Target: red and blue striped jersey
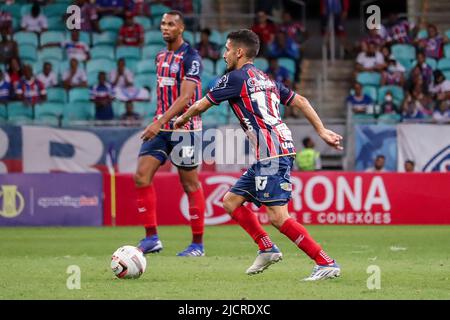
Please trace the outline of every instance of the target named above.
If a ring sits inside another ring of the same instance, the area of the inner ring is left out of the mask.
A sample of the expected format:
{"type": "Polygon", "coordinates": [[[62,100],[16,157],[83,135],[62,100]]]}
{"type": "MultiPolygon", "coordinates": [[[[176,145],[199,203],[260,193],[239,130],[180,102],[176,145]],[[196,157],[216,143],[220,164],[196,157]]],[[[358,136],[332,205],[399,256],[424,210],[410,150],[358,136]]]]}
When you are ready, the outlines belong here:
{"type": "MultiPolygon", "coordinates": [[[[181,85],[182,81],[186,80],[195,82],[197,86],[193,96],[188,104],[181,114],[189,108],[193,103],[201,98],[202,90],[200,77],[202,70],[202,61],[198,52],[185,42],[177,51],[171,51],[164,49],[159,52],[155,60],[157,69],[157,107],[155,115],[155,119],[161,117],[171,106],[180,95],[181,85]]],[[[194,131],[201,130],[201,116],[195,116],[186,124],[183,130],[194,131]]],[[[162,127],[162,131],[172,131],[176,117],[162,127]]]]}
{"type": "Polygon", "coordinates": [[[246,133],[256,153],[256,158],[258,161],[270,158],[289,155],[295,155],[295,148],[293,143],[291,131],[281,119],[279,109],[280,102],[285,105],[290,105],[296,94],[281,83],[273,81],[265,73],[258,69],[253,64],[247,63],[241,69],[235,70],[223,76],[216,85],[206,96],[211,103],[217,105],[223,101],[228,100],[234,113],[240,122],[241,126],[246,133]]]}

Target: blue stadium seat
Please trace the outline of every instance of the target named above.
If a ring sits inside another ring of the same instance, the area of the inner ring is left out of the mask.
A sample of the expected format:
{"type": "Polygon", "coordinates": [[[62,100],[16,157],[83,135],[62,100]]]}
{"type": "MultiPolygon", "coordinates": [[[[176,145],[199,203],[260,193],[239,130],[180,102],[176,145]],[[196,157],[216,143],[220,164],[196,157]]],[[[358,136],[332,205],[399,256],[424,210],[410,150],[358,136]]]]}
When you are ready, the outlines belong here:
{"type": "Polygon", "coordinates": [[[364,86],[368,85],[373,86],[380,86],[381,80],[381,74],[377,72],[359,72],[357,76],[357,82],[361,83],[364,86]]]}
{"type": "Polygon", "coordinates": [[[125,103],[121,101],[118,101],[114,100],[112,104],[114,117],[117,119],[125,112],[125,103]]]}
{"type": "Polygon", "coordinates": [[[92,59],[87,62],[86,69],[87,73],[95,72],[104,71],[108,73],[112,70],[116,68],[116,64],[113,60],[105,59],[92,59]]]}
{"type": "Polygon", "coordinates": [[[143,74],[138,74],[134,79],[134,84],[138,87],[146,87],[155,88],[157,84],[156,81],[157,77],[156,74],[152,73],[147,73],[143,74]]]}
{"type": "Polygon", "coordinates": [[[402,103],[404,99],[404,92],[402,87],[393,85],[389,85],[387,86],[383,86],[379,88],[378,95],[378,101],[384,101],[384,98],[387,92],[390,91],[392,92],[393,98],[394,103],[398,105],[396,106],[401,106],[402,103]]]}
{"type": "MultiPolygon", "coordinates": [[[[84,43],[88,45],[89,46],[91,46],[91,33],[83,31],[81,31],[79,32],[80,38],[79,36],[79,41],[84,43]]],[[[65,35],[65,40],[70,41],[71,39],[71,33],[69,30],[65,35]]],[[[96,33],[93,33],[93,35],[96,35],[96,33]]],[[[115,36],[115,35],[113,32],[112,34],[115,36]]]]}
{"type": "Polygon", "coordinates": [[[93,46],[102,45],[110,45],[114,46],[117,42],[117,33],[116,33],[109,31],[104,31],[106,32],[98,33],[94,33],[92,39],[92,44],[93,46]]]}
{"type": "Polygon", "coordinates": [[[63,59],[63,52],[61,48],[57,47],[47,47],[49,48],[44,48],[40,50],[38,55],[39,59],[40,60],[44,60],[48,59],[62,61],[63,59]]]}
{"type": "Polygon", "coordinates": [[[148,30],[150,31],[146,31],[144,37],[144,41],[145,45],[154,44],[159,44],[157,45],[165,46],[165,43],[162,37],[162,33],[160,31],[154,30],[148,30]]]}
{"type": "Polygon", "coordinates": [[[40,45],[42,46],[53,43],[53,44],[57,43],[61,44],[65,39],[64,33],[60,31],[47,31],[40,34],[40,45]]]}
{"type": "Polygon", "coordinates": [[[36,34],[32,32],[20,31],[18,32],[16,32],[13,37],[15,41],[16,41],[18,45],[25,45],[23,44],[33,45],[34,47],[38,47],[38,38],[36,34]]]}
{"type": "MultiPolygon", "coordinates": [[[[94,86],[98,81],[98,72],[91,72],[87,74],[87,78],[88,86],[94,86]]],[[[107,77],[108,79],[108,74],[107,77]]]]}
{"type": "Polygon", "coordinates": [[[67,101],[67,94],[65,90],[62,88],[55,87],[51,88],[48,88],[47,91],[47,102],[64,103],[68,102],[67,101]]]}
{"type": "Polygon", "coordinates": [[[397,123],[401,121],[401,116],[398,114],[382,114],[378,116],[378,123],[389,124],[393,124],[397,123]]]}
{"type": "Polygon", "coordinates": [[[132,46],[120,46],[116,48],[116,59],[125,58],[131,58],[140,60],[141,58],[141,52],[140,48],[132,46]]]}
{"type": "Polygon", "coordinates": [[[56,17],[48,17],[48,30],[51,31],[65,31],[66,27],[65,23],[64,22],[61,17],[56,17]]]}
{"type": "Polygon", "coordinates": [[[61,17],[65,15],[66,13],[67,8],[67,4],[61,3],[57,3],[53,4],[49,4],[45,6],[42,7],[43,14],[47,17],[61,17]]]}
{"type": "Polygon", "coordinates": [[[155,59],[157,55],[164,47],[163,45],[158,44],[154,44],[152,45],[148,45],[143,48],[142,57],[144,59],[155,59]]]}
{"type": "Polygon", "coordinates": [[[416,55],[416,50],[414,46],[407,44],[393,44],[391,48],[392,53],[396,59],[407,59],[411,60],[415,59],[416,55]]]}
{"type": "Polygon", "coordinates": [[[6,104],[0,103],[0,124],[4,124],[6,122],[8,117],[7,112],[7,108],[6,104]]]}
{"type": "Polygon", "coordinates": [[[278,61],[279,65],[284,67],[293,75],[295,74],[296,68],[295,62],[293,59],[287,58],[279,58],[278,61]]]}
{"type": "Polygon", "coordinates": [[[19,45],[18,49],[19,51],[19,55],[21,59],[25,59],[29,61],[37,61],[38,57],[37,54],[36,47],[33,46],[28,44],[24,44],[26,45],[19,45]]]}
{"type": "Polygon", "coordinates": [[[352,120],[354,123],[365,124],[375,124],[376,122],[376,120],[373,115],[369,114],[353,114],[352,116],[352,120]]]}
{"type": "Polygon", "coordinates": [[[141,60],[143,61],[139,61],[137,65],[137,74],[151,73],[155,73],[156,71],[156,64],[151,60],[141,60]]]}
{"type": "Polygon", "coordinates": [[[126,68],[130,70],[133,74],[135,74],[137,69],[137,66],[140,61],[139,59],[130,58],[126,58],[125,61],[126,68]]]}
{"type": "Polygon", "coordinates": [[[188,42],[191,46],[195,47],[196,42],[194,34],[192,31],[185,31],[184,30],[183,35],[184,40],[188,42]]]}
{"type": "Polygon", "coordinates": [[[30,122],[33,118],[33,112],[31,107],[30,106],[26,106],[21,102],[11,102],[9,103],[8,104],[8,121],[16,124],[30,122]]]}
{"type": "Polygon", "coordinates": [[[100,45],[93,47],[90,51],[91,60],[92,59],[104,59],[115,60],[115,50],[113,46],[105,45],[100,45]]]}
{"type": "Polygon", "coordinates": [[[444,54],[446,58],[450,58],[450,43],[449,43],[445,45],[444,48],[444,54]]]}
{"type": "Polygon", "coordinates": [[[123,24],[123,19],[119,17],[113,16],[106,16],[102,18],[101,18],[99,22],[99,26],[102,31],[113,31],[118,32],[121,27],[123,24]]]}
{"type": "Polygon", "coordinates": [[[95,117],[95,105],[91,102],[87,102],[75,102],[69,103],[64,105],[63,116],[63,125],[70,125],[70,121],[82,121],[93,120],[95,117]]]}
{"type": "Polygon", "coordinates": [[[446,71],[450,70],[450,58],[443,58],[438,61],[437,68],[438,69],[442,71],[446,71]]]}
{"type": "Polygon", "coordinates": [[[206,58],[202,60],[203,68],[203,73],[209,74],[212,75],[215,73],[215,62],[210,59],[206,58]]]}
{"type": "Polygon", "coordinates": [[[28,4],[22,4],[20,10],[20,16],[22,17],[30,14],[31,12],[31,10],[32,4],[26,3],[28,4]]]}
{"type": "Polygon", "coordinates": [[[86,88],[74,88],[69,91],[69,102],[85,102],[90,101],[90,90],[86,88]]]}
{"type": "Polygon", "coordinates": [[[444,71],[443,73],[446,79],[449,80],[450,80],[450,71],[444,71]]]}
{"type": "Polygon", "coordinates": [[[51,125],[59,125],[59,121],[63,114],[64,103],[52,102],[46,102],[35,106],[35,120],[51,125]]]}
{"type": "Polygon", "coordinates": [[[426,29],[422,29],[418,32],[417,37],[419,39],[424,39],[428,37],[428,33],[426,29]]]}
{"type": "Polygon", "coordinates": [[[363,93],[371,97],[375,104],[378,100],[378,90],[376,86],[363,86],[363,93]]]}
{"type": "MultiPolygon", "coordinates": [[[[434,71],[437,67],[437,61],[435,59],[431,58],[426,58],[426,62],[434,71]]],[[[417,61],[415,60],[413,60],[411,64],[412,64],[412,67],[415,67],[417,65],[417,61]]]]}
{"type": "Polygon", "coordinates": [[[445,31],[445,34],[449,40],[450,38],[450,29],[449,29],[445,31]]]}
{"type": "MultiPolygon", "coordinates": [[[[255,67],[265,72],[269,66],[269,64],[266,58],[262,58],[261,57],[254,59],[254,63],[255,67]]],[[[295,70],[294,71],[295,73],[295,70]]]]}
{"type": "Polygon", "coordinates": [[[171,8],[161,4],[152,4],[150,8],[151,10],[152,17],[159,17],[163,15],[163,14],[168,12],[171,11],[171,8]]]}
{"type": "Polygon", "coordinates": [[[224,59],[219,59],[216,63],[216,74],[219,75],[223,75],[225,72],[227,67],[225,62],[224,59]]]}
{"type": "Polygon", "coordinates": [[[145,16],[136,16],[134,19],[134,21],[142,26],[144,30],[149,30],[151,28],[152,24],[151,19],[145,16]]]}
{"type": "Polygon", "coordinates": [[[155,30],[160,28],[161,20],[162,20],[162,16],[153,16],[152,19],[152,29],[156,29],[155,30]]]}
{"type": "Polygon", "coordinates": [[[21,12],[22,8],[22,4],[11,4],[9,5],[4,5],[0,8],[4,11],[8,12],[14,17],[20,19],[22,15],[21,12]]]}
{"type": "Polygon", "coordinates": [[[414,67],[413,60],[404,58],[400,58],[396,60],[404,67],[407,72],[411,70],[414,67]]]}
{"type": "MultiPolygon", "coordinates": [[[[150,102],[145,101],[135,101],[137,102],[133,102],[134,110],[136,112],[140,114],[143,118],[147,116],[152,113],[152,107],[150,102]]],[[[154,115],[154,111],[153,109],[153,113],[154,115]]]]}
{"type": "Polygon", "coordinates": [[[202,116],[202,120],[203,124],[209,126],[207,125],[213,126],[224,125],[228,123],[228,110],[222,106],[214,106],[206,111],[202,116]]]}

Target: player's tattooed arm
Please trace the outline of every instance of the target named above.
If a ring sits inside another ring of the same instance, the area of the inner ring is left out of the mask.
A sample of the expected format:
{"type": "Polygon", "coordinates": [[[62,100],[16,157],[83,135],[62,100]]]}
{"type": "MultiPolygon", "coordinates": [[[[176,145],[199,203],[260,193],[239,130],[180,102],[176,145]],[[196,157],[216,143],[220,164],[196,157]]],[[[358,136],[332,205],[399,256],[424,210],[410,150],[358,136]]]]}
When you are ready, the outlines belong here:
{"type": "Polygon", "coordinates": [[[173,128],[178,129],[182,127],[188,122],[191,117],[198,115],[204,112],[214,105],[206,98],[204,96],[202,99],[195,102],[184,114],[177,118],[176,122],[175,123],[173,128]]]}
{"type": "Polygon", "coordinates": [[[180,93],[179,97],[175,100],[168,110],[166,111],[162,117],[157,120],[146,127],[141,136],[141,139],[146,140],[152,139],[154,137],[158,134],[162,126],[164,125],[183,111],[183,110],[189,102],[195,92],[197,84],[194,81],[184,80],[181,84],[180,93]]]}
{"type": "Polygon", "coordinates": [[[330,130],[325,128],[320,118],[314,109],[306,98],[298,94],[294,98],[290,104],[290,106],[294,107],[300,110],[304,115],[307,120],[311,123],[318,134],[327,144],[338,150],[343,150],[343,148],[340,144],[343,137],[336,133],[330,130]]]}

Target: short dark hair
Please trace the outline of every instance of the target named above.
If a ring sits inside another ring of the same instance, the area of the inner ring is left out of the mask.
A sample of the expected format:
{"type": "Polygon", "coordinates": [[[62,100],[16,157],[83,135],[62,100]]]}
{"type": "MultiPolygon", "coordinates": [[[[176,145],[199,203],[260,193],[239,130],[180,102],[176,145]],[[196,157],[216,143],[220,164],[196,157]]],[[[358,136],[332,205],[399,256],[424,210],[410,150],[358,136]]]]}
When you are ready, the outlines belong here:
{"type": "Polygon", "coordinates": [[[416,163],[412,160],[408,159],[405,161],[405,164],[409,164],[408,163],[414,166],[415,164],[416,163]]]}
{"type": "Polygon", "coordinates": [[[379,158],[385,159],[385,156],[381,154],[380,154],[376,156],[376,159],[381,159],[379,158]]]}
{"type": "Polygon", "coordinates": [[[307,148],[308,144],[311,139],[310,137],[305,137],[302,141],[303,146],[306,148],[307,148]]]}
{"type": "Polygon", "coordinates": [[[172,10],[168,12],[165,14],[170,15],[175,15],[179,17],[180,21],[184,24],[184,16],[182,12],[177,10],[172,10]]]}
{"type": "Polygon", "coordinates": [[[209,28],[205,28],[201,30],[201,33],[204,33],[208,35],[209,37],[211,34],[211,30],[209,28]]]}
{"type": "Polygon", "coordinates": [[[228,34],[227,39],[238,45],[240,45],[246,48],[246,56],[251,59],[255,58],[258,54],[260,49],[260,44],[259,37],[252,31],[248,29],[239,29],[241,30],[234,31],[228,34]]]}

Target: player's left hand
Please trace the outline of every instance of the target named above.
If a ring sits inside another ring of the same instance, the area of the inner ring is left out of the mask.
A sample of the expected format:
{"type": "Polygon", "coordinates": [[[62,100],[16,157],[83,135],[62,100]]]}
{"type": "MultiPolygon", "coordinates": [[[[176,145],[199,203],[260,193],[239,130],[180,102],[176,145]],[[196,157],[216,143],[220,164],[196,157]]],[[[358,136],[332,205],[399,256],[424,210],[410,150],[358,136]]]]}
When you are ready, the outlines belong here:
{"type": "Polygon", "coordinates": [[[183,127],[188,121],[189,120],[186,120],[183,116],[179,116],[176,120],[174,124],[174,129],[179,129],[183,127]]]}
{"type": "Polygon", "coordinates": [[[343,150],[343,148],[340,144],[343,137],[336,133],[330,130],[326,129],[323,130],[323,131],[319,133],[320,137],[329,145],[334,148],[338,150],[343,150]]]}
{"type": "Polygon", "coordinates": [[[156,121],[151,124],[147,126],[141,135],[140,138],[145,141],[149,140],[153,138],[158,134],[160,130],[162,125],[161,124],[159,121],[156,121]]]}

